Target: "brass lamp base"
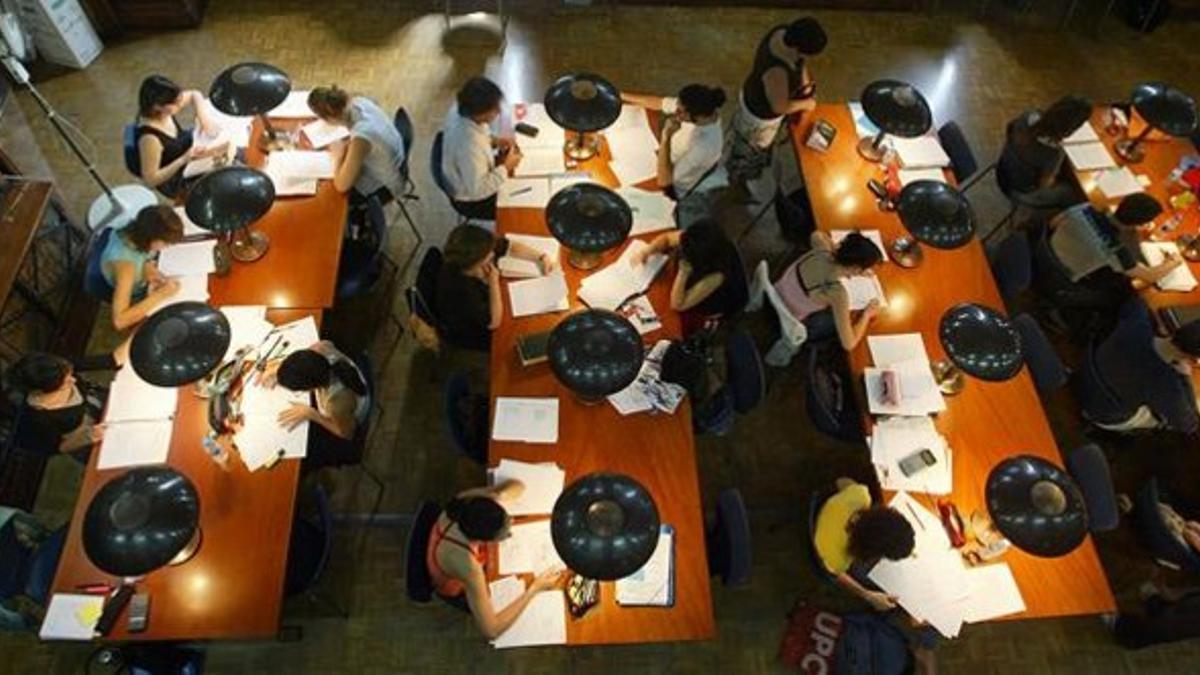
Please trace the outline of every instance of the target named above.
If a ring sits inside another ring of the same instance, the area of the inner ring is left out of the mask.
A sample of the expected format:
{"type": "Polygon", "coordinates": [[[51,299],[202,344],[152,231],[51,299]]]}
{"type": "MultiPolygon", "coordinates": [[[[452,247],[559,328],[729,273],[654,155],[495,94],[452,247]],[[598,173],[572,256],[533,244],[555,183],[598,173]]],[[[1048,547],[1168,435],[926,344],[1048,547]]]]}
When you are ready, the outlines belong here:
{"type": "Polygon", "coordinates": [[[1139,138],[1135,139],[1123,139],[1114,143],[1114,150],[1122,159],[1129,163],[1141,163],[1145,158],[1145,152],[1139,138]]]}
{"type": "Polygon", "coordinates": [[[583,132],[574,132],[567,135],[564,147],[564,151],[567,157],[578,162],[585,161],[592,158],[598,154],[600,149],[600,139],[598,134],[583,132]]]}
{"type": "Polygon", "coordinates": [[[858,152],[865,160],[875,163],[880,163],[886,153],[886,149],[882,143],[884,135],[882,132],[873,138],[864,138],[860,139],[856,147],[858,152]]]}
{"type": "Polygon", "coordinates": [[[568,261],[571,266],[581,270],[590,270],[599,266],[602,260],[602,253],[596,252],[582,252],[573,249],[569,250],[568,261]]]}
{"type": "Polygon", "coordinates": [[[234,260],[245,263],[253,262],[265,255],[269,245],[269,238],[262,232],[247,227],[235,233],[230,246],[231,253],[234,260]]]}
{"type": "Polygon", "coordinates": [[[169,566],[176,566],[184,563],[191,559],[199,549],[202,541],[201,529],[197,526],[193,535],[189,542],[166,564],[169,566]]]}

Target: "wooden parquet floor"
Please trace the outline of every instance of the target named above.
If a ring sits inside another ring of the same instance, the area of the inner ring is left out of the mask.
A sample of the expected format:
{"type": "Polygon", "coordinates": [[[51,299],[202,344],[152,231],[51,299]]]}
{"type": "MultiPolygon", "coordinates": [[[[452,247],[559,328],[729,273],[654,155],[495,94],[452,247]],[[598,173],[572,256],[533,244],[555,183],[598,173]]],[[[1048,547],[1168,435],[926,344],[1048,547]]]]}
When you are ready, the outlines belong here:
{"type": "MultiPolygon", "coordinates": [[[[852,605],[809,573],[802,542],[808,493],[842,474],[863,474],[863,451],[827,441],[807,427],[799,368],[773,372],[768,400],[725,438],[699,438],[698,453],[706,503],[727,486],[743,490],[753,522],[755,574],[748,587],[713,590],[720,637],[708,643],[498,652],[491,650],[462,616],[443,607],[415,608],[404,599],[402,563],[406,516],[423,497],[446,498],[458,489],[483,482],[482,471],[455,457],[442,420],[441,383],[452,368],[483,369],[482,361],[436,362],[404,340],[380,380],[385,412],[368,458],[389,486],[383,507],[388,524],[363,531],[346,526],[323,589],[343,599],[353,613],[349,620],[322,616],[303,606],[292,607],[287,621],[304,626],[300,643],[209,644],[208,666],[211,673],[747,673],[779,673],[775,657],[784,614],[796,598],[841,609],[852,605]]],[[[503,54],[494,28],[457,19],[448,32],[435,2],[214,0],[202,29],[137,37],[111,45],[89,69],[56,76],[39,83],[45,95],[93,141],[100,171],[114,183],[127,180],[120,153],[121,126],[133,117],[137,83],[146,75],[158,71],[202,90],[224,66],[242,60],[267,60],[287,70],[300,87],[332,83],[377,98],[387,109],[404,104],[413,115],[418,136],[412,160],[421,200],[412,211],[429,242],[440,243],[455,219],[427,173],[430,139],[449,108],[455,88],[467,77],[485,71],[501,82],[511,99],[536,98],[553,76],[572,69],[595,69],[626,90],[670,93],[690,80],[716,83],[735,93],[762,31],[796,12],[705,7],[556,9],[546,0],[516,3],[503,54]]],[[[934,14],[819,11],[831,38],[828,53],[811,63],[823,100],[853,99],[870,79],[891,75],[912,80],[930,97],[938,121],[958,119],[983,161],[996,155],[1005,121],[1023,109],[1074,91],[1099,101],[1118,100],[1138,81],[1164,79],[1200,95],[1196,51],[1200,30],[1195,24],[1168,25],[1153,36],[1141,36],[1110,19],[1096,40],[1089,29],[1104,2],[1092,1],[1066,32],[1055,25],[1066,2],[1044,2],[1030,17],[1011,17],[997,2],[986,22],[951,1],[934,14]]],[[[977,625],[940,649],[942,672],[951,674],[1148,673],[1200,673],[1200,643],[1188,643],[1132,652],[1119,650],[1096,617],[977,625]]],[[[80,213],[97,192],[51,131],[32,101],[22,93],[9,102],[0,119],[0,144],[31,172],[55,176],[67,202],[80,213]]],[[[1196,481],[1197,450],[1160,437],[1106,445],[1114,459],[1120,488],[1129,490],[1152,472],[1196,481]]],[[[0,673],[77,673],[89,648],[42,645],[28,635],[0,635],[0,673]]],[[[1111,581],[1123,605],[1136,605],[1136,588],[1154,569],[1125,528],[1098,541],[1111,581]]],[[[56,460],[49,469],[37,511],[57,523],[71,511],[79,469],[56,460]]],[[[373,493],[353,470],[339,479],[337,502],[343,512],[361,512],[373,493]]],[[[1064,448],[1080,441],[1067,396],[1048,411],[1064,448]]],[[[748,260],[779,253],[785,247],[765,225],[752,236],[748,260]]],[[[404,227],[389,242],[401,261],[414,244],[404,227]]],[[[979,195],[980,219],[998,218],[996,200],[979,195]]],[[[352,317],[338,316],[331,323],[345,334],[358,334],[352,317]]],[[[100,320],[92,342],[100,347],[113,339],[100,320]]]]}

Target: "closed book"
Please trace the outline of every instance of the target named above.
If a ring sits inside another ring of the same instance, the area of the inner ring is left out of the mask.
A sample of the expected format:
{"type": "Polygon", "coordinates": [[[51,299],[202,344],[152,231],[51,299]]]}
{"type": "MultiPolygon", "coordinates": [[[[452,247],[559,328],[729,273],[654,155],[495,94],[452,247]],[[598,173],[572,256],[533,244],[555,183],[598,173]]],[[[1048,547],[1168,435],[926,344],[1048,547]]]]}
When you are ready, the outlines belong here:
{"type": "Polygon", "coordinates": [[[547,348],[550,331],[527,334],[518,337],[516,343],[517,350],[520,361],[523,366],[528,366],[547,361],[547,348]]]}

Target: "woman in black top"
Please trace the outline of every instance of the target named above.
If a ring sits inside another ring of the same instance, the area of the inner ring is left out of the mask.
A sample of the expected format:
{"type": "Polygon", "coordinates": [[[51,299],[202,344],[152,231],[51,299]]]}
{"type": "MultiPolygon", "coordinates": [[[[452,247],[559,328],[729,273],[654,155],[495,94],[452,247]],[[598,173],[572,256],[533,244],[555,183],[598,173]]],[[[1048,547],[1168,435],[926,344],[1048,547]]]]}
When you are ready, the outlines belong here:
{"type": "Polygon", "coordinates": [[[205,133],[215,136],[220,130],[209,110],[207,101],[199,91],[182,89],[172,81],[160,75],[153,75],[143,80],[139,90],[139,115],[137,120],[136,135],[141,179],[149,186],[169,197],[177,196],[183,184],[183,171],[190,160],[227,152],[226,144],[222,144],[208,148],[200,148],[194,144],[192,131],[179,125],[174,116],[185,107],[192,107],[198,124],[205,133]]]}
{"type": "Polygon", "coordinates": [[[1007,195],[1026,206],[1038,209],[1060,209],[1086,200],[1070,177],[1063,178],[1062,167],[1065,157],[1061,142],[1089,119],[1092,109],[1089,100],[1076,96],[1067,96],[1057,101],[1044,111],[1032,110],[1023,113],[1007,125],[1005,144],[997,166],[997,178],[1007,195]]]}
{"type": "Polygon", "coordinates": [[[438,281],[435,311],[441,327],[442,337],[455,346],[486,351],[490,348],[490,334],[502,321],[504,308],[499,280],[500,274],[496,261],[506,255],[538,262],[543,274],[551,272],[558,264],[550,256],[523,244],[496,237],[488,230],[474,225],[462,225],[451,231],[444,248],[444,258],[438,281]]]}
{"type": "Polygon", "coordinates": [[[63,358],[43,353],[32,353],[21,357],[8,371],[7,378],[23,399],[16,430],[18,444],[25,449],[39,454],[50,455],[56,452],[71,453],[85,452],[103,437],[103,428],[99,423],[103,405],[103,391],[76,379],[75,372],[87,370],[112,370],[125,362],[127,350],[128,342],[111,355],[87,358],[75,365],[63,358]]]}
{"type": "Polygon", "coordinates": [[[702,219],[684,231],[672,231],[662,234],[631,260],[635,264],[643,264],[649,255],[677,250],[679,254],[678,268],[670,293],[671,309],[680,312],[685,337],[741,310],[748,301],[748,290],[740,256],[734,244],[726,236],[717,222],[711,219],[702,219]]]}
{"type": "Polygon", "coordinates": [[[732,179],[741,184],[758,177],[769,160],[769,150],[785,116],[810,111],[815,107],[815,83],[806,66],[806,58],[820,54],[826,46],[827,36],[816,19],[805,17],[786,25],[780,25],[771,29],[758,45],[752,69],[742,88],[740,105],[733,122],[734,136],[728,167],[732,179]]]}

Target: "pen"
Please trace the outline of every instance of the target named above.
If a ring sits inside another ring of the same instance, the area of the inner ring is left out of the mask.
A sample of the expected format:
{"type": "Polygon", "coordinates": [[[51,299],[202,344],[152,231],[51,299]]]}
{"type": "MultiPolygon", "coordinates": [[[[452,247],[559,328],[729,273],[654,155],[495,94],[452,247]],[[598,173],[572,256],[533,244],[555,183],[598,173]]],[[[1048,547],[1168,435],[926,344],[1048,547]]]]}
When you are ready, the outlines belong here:
{"type": "Polygon", "coordinates": [[[85,594],[94,595],[107,595],[114,589],[111,585],[104,583],[94,583],[92,584],[81,584],[74,587],[85,594]]]}
{"type": "Polygon", "coordinates": [[[509,196],[513,197],[532,192],[533,187],[525,187],[510,193],[509,196]]]}
{"type": "Polygon", "coordinates": [[[923,530],[925,530],[925,527],[910,503],[905,503],[906,507],[913,516],[919,527],[923,530]]]}

